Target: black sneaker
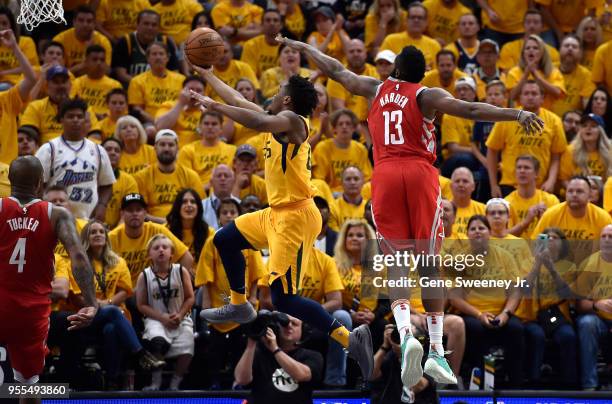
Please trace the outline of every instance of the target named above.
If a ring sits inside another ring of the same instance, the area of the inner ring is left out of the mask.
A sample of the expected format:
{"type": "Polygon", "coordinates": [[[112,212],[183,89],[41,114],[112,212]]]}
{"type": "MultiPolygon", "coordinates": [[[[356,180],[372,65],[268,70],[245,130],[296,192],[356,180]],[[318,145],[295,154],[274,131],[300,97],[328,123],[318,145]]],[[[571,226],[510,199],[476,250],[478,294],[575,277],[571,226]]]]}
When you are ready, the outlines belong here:
{"type": "Polygon", "coordinates": [[[152,354],[148,350],[142,349],[139,353],[138,362],[139,366],[144,370],[148,371],[161,368],[165,366],[166,362],[157,358],[152,354]]]}

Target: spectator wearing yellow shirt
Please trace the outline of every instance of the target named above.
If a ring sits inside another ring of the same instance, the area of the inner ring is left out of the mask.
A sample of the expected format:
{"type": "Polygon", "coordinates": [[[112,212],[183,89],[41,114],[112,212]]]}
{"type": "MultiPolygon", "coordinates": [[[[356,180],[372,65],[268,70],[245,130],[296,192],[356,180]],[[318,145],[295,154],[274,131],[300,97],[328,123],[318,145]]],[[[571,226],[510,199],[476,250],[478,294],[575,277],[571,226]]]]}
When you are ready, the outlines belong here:
{"type": "Polygon", "coordinates": [[[459,167],[452,173],[451,180],[451,190],[453,198],[453,202],[457,208],[455,219],[452,230],[452,234],[467,234],[467,225],[470,218],[474,215],[480,215],[485,214],[485,205],[479,202],[472,200],[471,196],[475,189],[475,184],[473,175],[471,171],[464,167],[459,167]]]}
{"type": "Polygon", "coordinates": [[[29,94],[36,81],[36,77],[31,65],[26,57],[18,45],[15,36],[11,30],[2,30],[0,33],[0,45],[11,49],[19,63],[22,69],[25,78],[17,85],[6,91],[0,92],[0,128],[2,128],[2,133],[0,136],[0,161],[6,164],[10,164],[18,155],[17,134],[17,117],[19,113],[23,108],[28,99],[29,94]]]}
{"type": "Polygon", "coordinates": [[[40,136],[39,132],[36,127],[28,125],[23,125],[18,128],[17,133],[18,152],[18,156],[34,155],[40,145],[40,136]]]}
{"type": "Polygon", "coordinates": [[[198,188],[199,192],[203,191],[208,192],[210,179],[214,168],[220,164],[225,164],[230,165],[236,151],[236,147],[225,143],[220,140],[222,132],[223,116],[214,111],[207,111],[202,114],[198,129],[201,139],[185,146],[180,149],[177,162],[182,165],[196,172],[202,185],[198,188]]]}
{"type": "Polygon", "coordinates": [[[79,76],[85,73],[85,66],[84,62],[86,49],[88,46],[96,44],[104,47],[106,54],[105,56],[107,65],[111,66],[111,60],[112,50],[110,42],[105,36],[100,33],[95,31],[95,26],[96,16],[95,11],[88,6],[79,6],[75,11],[73,21],[73,27],[55,36],[53,40],[61,43],[64,47],[66,65],[75,76],[79,76]]]}
{"type": "Polygon", "coordinates": [[[598,87],[592,94],[584,110],[584,113],[593,113],[602,117],[604,121],[605,125],[606,132],[609,137],[612,132],[612,98],[609,94],[604,88],[598,87]]]}
{"type": "Polygon", "coordinates": [[[540,161],[540,168],[537,181],[538,187],[547,192],[551,192],[555,189],[559,168],[560,157],[566,148],[567,142],[564,134],[561,119],[556,115],[542,107],[543,99],[543,91],[536,81],[527,81],[522,87],[520,98],[520,104],[527,111],[537,114],[544,122],[544,128],[542,132],[534,135],[527,134],[517,122],[504,122],[495,124],[486,142],[488,170],[492,197],[499,197],[507,195],[513,190],[514,182],[514,169],[517,156],[530,153],[540,161]],[[499,184],[496,180],[498,167],[499,157],[502,150],[501,163],[501,177],[499,184]]]}
{"type": "Polygon", "coordinates": [[[105,97],[105,101],[109,114],[99,122],[100,129],[102,133],[102,141],[113,136],[115,132],[118,119],[128,114],[128,100],[126,91],[122,88],[115,88],[107,93],[105,97]]]}
{"type": "Polygon", "coordinates": [[[456,239],[465,239],[466,235],[462,233],[453,233],[453,226],[455,222],[457,212],[457,208],[456,204],[452,201],[446,198],[442,198],[441,203],[442,213],[443,211],[442,219],[444,230],[445,240],[456,239]]]}
{"type": "Polygon", "coordinates": [[[477,55],[479,50],[479,46],[480,42],[477,36],[480,29],[479,23],[475,15],[468,13],[459,16],[458,25],[459,37],[446,45],[444,49],[447,49],[453,52],[457,61],[458,68],[467,74],[471,75],[475,73],[478,67],[477,55]]]}
{"type": "Polygon", "coordinates": [[[352,111],[344,109],[336,111],[331,115],[331,121],[334,132],[334,138],[325,140],[318,144],[313,153],[313,178],[321,179],[327,182],[333,192],[341,192],[342,188],[341,175],[345,168],[351,165],[358,167],[363,172],[365,180],[370,180],[372,170],[368,155],[367,149],[363,145],[351,139],[359,123],[355,115],[352,111]]]}
{"type": "Polygon", "coordinates": [[[540,168],[540,164],[538,159],[529,154],[525,154],[518,157],[515,164],[515,181],[517,185],[517,189],[504,198],[510,203],[510,211],[508,227],[510,228],[509,233],[515,236],[527,239],[532,238],[533,231],[542,215],[547,209],[558,204],[559,200],[554,194],[548,193],[536,187],[536,181],[540,168]]]}
{"type": "MultiPolygon", "coordinates": [[[[441,172],[442,176],[449,178],[457,167],[466,167],[473,171],[480,171],[481,163],[472,146],[472,135],[474,127],[474,121],[454,116],[445,116],[442,122],[441,129],[442,136],[441,141],[443,149],[444,162],[441,172]]],[[[474,102],[476,98],[476,86],[475,82],[470,76],[458,78],[454,84],[456,98],[468,102],[474,102]]]]}
{"type": "Polygon", "coordinates": [[[283,28],[283,21],[279,12],[277,9],[270,9],[263,12],[261,26],[262,34],[252,38],[244,42],[241,57],[241,61],[246,63],[250,66],[257,77],[261,77],[263,72],[278,65],[279,51],[279,42],[275,40],[276,35],[280,33],[283,28]]]}
{"type": "Polygon", "coordinates": [[[553,66],[550,56],[542,39],[532,34],[525,42],[521,53],[521,57],[518,65],[509,70],[506,81],[506,85],[510,93],[510,99],[514,100],[518,99],[523,85],[529,80],[535,80],[541,87],[544,91],[544,101],[542,107],[550,109],[555,101],[564,97],[566,92],[563,76],[559,70],[553,66]]]}
{"type": "MultiPolygon", "coordinates": [[[[32,38],[20,35],[20,30],[16,23],[15,18],[11,10],[8,7],[0,6],[0,31],[11,30],[16,40],[17,46],[26,57],[31,66],[38,67],[38,59],[36,46],[32,38]]],[[[0,46],[0,91],[6,90],[17,83],[20,79],[21,74],[24,73],[23,67],[14,50],[9,46],[3,42],[0,46]]]]}
{"type": "Polygon", "coordinates": [[[195,0],[162,0],[152,7],[161,17],[161,22],[160,26],[162,32],[172,38],[179,47],[187,38],[191,30],[191,24],[194,16],[199,12],[203,11],[203,6],[195,0]]]}
{"type": "MultiPolygon", "coordinates": [[[[38,80],[30,94],[30,100],[34,100],[42,98],[48,95],[47,93],[46,72],[52,67],[56,65],[65,66],[64,49],[63,45],[61,43],[54,41],[49,41],[43,45],[41,52],[41,66],[37,67],[33,67],[38,76],[38,80]]],[[[75,79],[74,75],[70,71],[69,75],[71,80],[75,79]]]]}
{"type": "Polygon", "coordinates": [[[204,94],[205,84],[204,80],[199,76],[188,76],[182,83],[183,87],[176,100],[170,100],[161,105],[156,114],[155,127],[159,130],[166,129],[170,129],[176,132],[179,137],[179,149],[189,144],[199,140],[197,130],[200,120],[202,112],[196,104],[195,99],[190,96],[190,90],[199,94],[204,94]]]}
{"type": "MultiPolygon", "coordinates": [[[[519,63],[524,43],[529,37],[531,35],[541,35],[544,29],[542,13],[536,9],[528,9],[523,18],[523,24],[524,34],[521,38],[508,42],[502,46],[498,65],[501,70],[508,71],[519,63]]],[[[559,54],[556,48],[550,45],[546,44],[546,48],[554,65],[559,63],[559,54]]]]}
{"type": "Polygon", "coordinates": [[[556,100],[553,104],[551,110],[559,116],[563,116],[567,111],[574,110],[582,110],[586,105],[590,96],[595,89],[592,79],[591,72],[583,66],[579,65],[582,52],[580,42],[575,36],[567,36],[562,40],[560,50],[561,62],[558,67],[562,74],[565,84],[566,94],[564,98],[556,100]]]}
{"type": "Polygon", "coordinates": [[[128,89],[128,101],[130,106],[136,112],[140,114],[140,119],[145,125],[145,129],[149,138],[151,138],[155,135],[156,129],[153,123],[158,109],[167,101],[175,100],[179,95],[183,87],[182,85],[185,79],[183,75],[167,69],[169,58],[167,46],[161,42],[153,42],[146,50],[147,61],[151,68],[147,71],[138,75],[131,80],[128,89]]]}
{"type": "Polygon", "coordinates": [[[111,230],[117,225],[120,219],[120,205],[125,195],[138,192],[138,186],[133,177],[129,174],[120,170],[119,165],[123,147],[123,143],[117,138],[112,137],[105,140],[102,144],[108,155],[114,174],[116,180],[112,188],[112,194],[108,202],[104,221],[111,230]]]}
{"type": "Polygon", "coordinates": [[[594,57],[592,72],[592,79],[595,84],[602,87],[607,90],[608,93],[612,92],[612,66],[610,66],[609,62],[612,58],[612,42],[607,42],[600,46],[597,50],[594,57]]]}
{"type": "MultiPolygon", "coordinates": [[[[479,66],[472,76],[476,82],[477,88],[477,96],[479,100],[485,99],[487,95],[487,88],[488,84],[495,81],[501,83],[504,87],[504,94],[506,97],[506,88],[504,83],[507,75],[496,66],[499,59],[499,47],[497,43],[489,39],[483,39],[479,44],[476,59],[479,66]]],[[[506,106],[507,102],[503,104],[506,106]]]]}
{"type": "Polygon", "coordinates": [[[566,137],[568,142],[570,142],[575,138],[582,114],[582,111],[578,110],[571,110],[564,113],[562,117],[563,126],[566,137]]]}
{"type": "Polygon", "coordinates": [[[529,0],[516,0],[509,4],[507,0],[476,0],[481,9],[481,18],[484,30],[483,37],[491,39],[503,47],[503,45],[522,36],[523,31],[522,20],[528,9],[529,5],[529,0]]]}
{"type": "Polygon", "coordinates": [[[570,144],[561,158],[559,177],[562,186],[566,187],[568,179],[575,175],[594,176],[598,176],[605,182],[612,173],[612,143],[605,133],[603,119],[599,116],[591,113],[583,115],[578,131],[578,134],[570,144]]]}
{"type": "MultiPolygon", "coordinates": [[[[214,75],[229,86],[235,88],[236,84],[240,79],[245,78],[249,79],[254,85],[256,89],[260,88],[259,81],[251,67],[246,63],[233,59],[234,55],[233,54],[232,46],[226,39],[224,42],[224,53],[217,63],[213,65],[214,69],[214,75]]],[[[207,86],[205,91],[206,95],[217,101],[222,101],[221,97],[212,88],[212,86],[207,86]]]]}
{"type": "Polygon", "coordinates": [[[444,89],[450,93],[454,93],[454,84],[457,79],[466,76],[466,74],[457,69],[456,58],[453,52],[449,50],[443,49],[436,54],[436,68],[427,72],[421,83],[423,86],[430,87],[438,87],[444,89]]]}
{"type": "Polygon", "coordinates": [[[568,2],[561,0],[535,0],[536,5],[542,12],[548,26],[554,35],[556,40],[555,45],[560,43],[565,34],[573,32],[585,15],[595,16],[596,7],[602,4],[606,0],[584,0],[568,2]]]}
{"type": "Polygon", "coordinates": [[[299,75],[308,79],[314,72],[309,69],[301,67],[301,57],[300,52],[286,45],[281,45],[279,48],[279,66],[268,69],[263,72],[260,80],[262,96],[267,99],[273,97],[277,92],[280,84],[286,81],[293,75],[299,75]]]}
{"type": "Polygon", "coordinates": [[[367,202],[362,195],[362,190],[364,183],[364,179],[363,174],[358,167],[350,166],[342,172],[342,183],[343,191],[334,202],[336,205],[335,213],[330,218],[330,228],[341,228],[344,223],[349,220],[354,219],[360,220],[365,218],[365,205],[367,202]]]}
{"type": "MultiPolygon", "coordinates": [[[[352,94],[339,83],[329,79],[327,83],[327,91],[331,103],[332,111],[343,109],[349,109],[355,113],[360,122],[365,123],[367,119],[369,110],[368,100],[364,97],[352,94]]],[[[366,49],[364,43],[358,39],[352,39],[347,44],[345,51],[348,71],[349,70],[358,75],[379,78],[374,66],[366,63],[367,55],[366,49]]]]}
{"type": "Polygon", "coordinates": [[[612,325],[612,290],[610,286],[612,282],[612,226],[607,225],[602,229],[600,237],[600,250],[591,256],[580,265],[579,274],[576,287],[576,293],[584,298],[577,301],[577,311],[579,315],[576,320],[576,327],[579,341],[581,384],[582,389],[594,390],[598,387],[597,358],[599,351],[600,344],[604,343],[609,334],[609,330],[612,325]]]}
{"type": "Polygon", "coordinates": [[[612,40],[612,0],[605,0],[604,4],[601,4],[597,7],[596,14],[598,21],[601,26],[603,35],[603,41],[604,43],[612,40]]]}
{"type": "Polygon", "coordinates": [[[232,190],[232,194],[237,196],[241,199],[249,195],[256,195],[262,204],[267,205],[268,201],[265,181],[255,174],[258,166],[256,149],[250,144],[244,144],[236,149],[232,164],[236,179],[232,190]]]}
{"type": "Polygon", "coordinates": [[[345,61],[345,50],[350,39],[348,35],[342,28],[343,20],[337,19],[334,12],[330,7],[323,5],[311,12],[311,17],[315,23],[316,30],[310,34],[306,42],[315,47],[322,52],[340,61],[345,61]]]}
{"type": "Polygon", "coordinates": [[[106,36],[114,46],[121,37],[127,35],[135,29],[137,24],[137,17],[140,12],[151,7],[147,0],[99,0],[99,4],[96,10],[96,29],[106,36]]]}
{"type": "Polygon", "coordinates": [[[593,17],[588,16],[582,20],[576,29],[576,36],[579,40],[583,51],[580,63],[589,70],[592,69],[595,53],[599,46],[604,43],[601,26],[600,26],[598,21],[593,17]]]}
{"type": "Polygon", "coordinates": [[[440,44],[434,39],[423,34],[426,32],[428,16],[427,10],[420,2],[412,2],[408,7],[408,24],[405,32],[399,32],[386,36],[381,45],[379,50],[384,50],[388,49],[394,52],[397,56],[405,46],[412,45],[419,49],[424,54],[428,70],[434,68],[434,60],[437,54],[441,49],[440,44]]]}
{"type": "Polygon", "coordinates": [[[407,28],[407,12],[401,8],[399,0],[374,0],[365,19],[365,25],[364,40],[370,56],[379,54],[379,48],[386,36],[395,33],[404,32],[407,28]]]}
{"type": "Polygon", "coordinates": [[[134,178],[137,182],[140,194],[148,201],[148,219],[158,223],[166,223],[166,217],[170,211],[177,194],[181,189],[188,188],[196,189],[202,195],[204,195],[198,174],[194,171],[181,165],[175,164],[178,152],[178,137],[174,131],[167,129],[163,129],[156,134],[155,141],[155,149],[157,157],[157,163],[134,174],[134,178]]]}
{"type": "Polygon", "coordinates": [[[261,34],[261,21],[263,12],[262,8],[245,0],[228,0],[219,2],[212,8],[211,15],[213,23],[220,35],[231,39],[232,43],[240,43],[261,34]]]}
{"type": "Polygon", "coordinates": [[[122,89],[121,83],[107,76],[108,66],[105,60],[105,49],[99,45],[92,45],[86,48],[84,67],[84,75],[76,79],[72,86],[71,93],[71,97],[78,97],[86,101],[98,119],[101,119],[109,113],[106,101],[106,97],[109,92],[114,89],[122,89]]]}
{"type": "Polygon", "coordinates": [[[445,46],[455,41],[458,37],[458,27],[461,16],[467,14],[471,14],[471,10],[463,5],[457,0],[424,0],[423,5],[428,11],[429,20],[427,32],[429,36],[437,40],[441,46],[445,46]]]}
{"type": "Polygon", "coordinates": [[[438,176],[439,180],[442,199],[443,198],[450,200],[452,199],[451,184],[451,180],[447,178],[440,175],[438,176]]]}
{"type": "Polygon", "coordinates": [[[133,174],[151,165],[156,163],[156,153],[152,146],[147,144],[147,136],[142,126],[138,120],[132,116],[128,115],[120,118],[117,122],[114,137],[122,141],[124,146],[119,163],[119,168],[129,174],[133,174]]]}

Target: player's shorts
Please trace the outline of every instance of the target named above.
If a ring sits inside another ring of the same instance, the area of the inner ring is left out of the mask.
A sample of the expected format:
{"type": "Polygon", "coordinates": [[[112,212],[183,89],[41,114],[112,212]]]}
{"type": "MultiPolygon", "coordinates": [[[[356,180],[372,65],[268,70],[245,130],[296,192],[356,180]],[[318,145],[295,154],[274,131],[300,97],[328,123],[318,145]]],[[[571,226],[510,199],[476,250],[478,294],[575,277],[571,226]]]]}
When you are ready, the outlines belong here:
{"type": "Polygon", "coordinates": [[[390,250],[397,250],[416,247],[419,252],[423,251],[428,254],[435,254],[439,253],[444,235],[442,216],[441,198],[438,173],[436,168],[425,162],[414,161],[408,162],[390,161],[376,165],[372,177],[372,208],[373,218],[379,234],[384,240],[381,244],[384,250],[386,245],[390,250]]]}
{"type": "Polygon", "coordinates": [[[269,284],[280,278],[285,293],[296,294],[301,284],[301,280],[317,236],[322,228],[322,221],[320,213],[313,200],[309,199],[280,207],[271,207],[258,211],[240,216],[235,221],[236,226],[239,231],[254,248],[259,249],[269,248],[270,256],[268,263],[270,275],[269,284]]]}
{"type": "Polygon", "coordinates": [[[46,341],[49,329],[50,304],[43,305],[39,304],[28,305],[23,302],[24,297],[19,295],[11,295],[3,293],[0,308],[0,344],[6,346],[12,367],[14,371],[16,380],[23,383],[28,382],[35,382],[44,369],[45,357],[48,352],[46,345],[46,341]]]}

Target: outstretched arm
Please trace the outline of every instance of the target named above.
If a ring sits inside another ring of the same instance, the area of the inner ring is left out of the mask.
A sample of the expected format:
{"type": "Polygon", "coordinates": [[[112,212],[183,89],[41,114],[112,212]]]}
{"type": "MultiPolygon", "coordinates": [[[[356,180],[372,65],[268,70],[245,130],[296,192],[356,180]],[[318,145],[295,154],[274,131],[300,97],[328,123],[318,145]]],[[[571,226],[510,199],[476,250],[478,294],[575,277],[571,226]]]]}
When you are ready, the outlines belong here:
{"type": "Polygon", "coordinates": [[[494,122],[503,121],[518,121],[525,131],[530,134],[539,132],[543,129],[544,123],[536,114],[527,111],[509,108],[500,108],[489,104],[476,102],[467,102],[456,99],[448,92],[439,88],[430,88],[420,94],[418,100],[419,106],[425,117],[432,117],[438,111],[447,114],[473,120],[494,122]]]}
{"type": "Polygon", "coordinates": [[[283,37],[279,35],[277,41],[301,52],[314,61],[318,68],[327,76],[343,85],[347,90],[353,94],[363,96],[370,100],[374,98],[376,94],[376,90],[381,81],[371,77],[358,75],[352,72],[335,59],[326,55],[311,45],[283,37]]]}

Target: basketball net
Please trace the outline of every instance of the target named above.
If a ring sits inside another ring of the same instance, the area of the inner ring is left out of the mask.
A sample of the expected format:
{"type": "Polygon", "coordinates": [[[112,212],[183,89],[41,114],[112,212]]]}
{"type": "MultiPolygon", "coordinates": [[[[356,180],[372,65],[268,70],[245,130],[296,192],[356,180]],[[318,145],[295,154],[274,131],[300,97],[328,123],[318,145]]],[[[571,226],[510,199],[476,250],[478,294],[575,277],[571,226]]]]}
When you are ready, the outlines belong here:
{"type": "Polygon", "coordinates": [[[17,24],[24,24],[27,30],[31,31],[41,23],[52,22],[58,23],[62,22],[66,24],[64,17],[64,12],[62,4],[62,0],[21,0],[21,6],[20,13],[17,19],[17,24]]]}

